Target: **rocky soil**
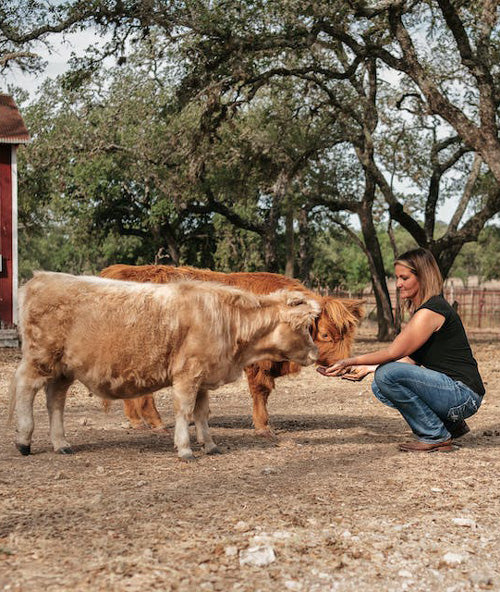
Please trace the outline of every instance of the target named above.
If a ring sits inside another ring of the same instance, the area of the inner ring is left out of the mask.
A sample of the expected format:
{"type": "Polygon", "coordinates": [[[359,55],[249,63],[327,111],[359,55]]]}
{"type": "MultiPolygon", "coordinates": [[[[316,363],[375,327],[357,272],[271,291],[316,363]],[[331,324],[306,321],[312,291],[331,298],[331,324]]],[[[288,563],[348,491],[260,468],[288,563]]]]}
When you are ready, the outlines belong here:
{"type": "MultiPolygon", "coordinates": [[[[60,456],[51,451],[43,392],[36,398],[36,425],[31,456],[22,458],[13,446],[13,427],[7,425],[8,383],[21,354],[15,350],[0,350],[0,548],[0,590],[20,592],[88,592],[208,591],[261,592],[280,591],[437,591],[500,590],[500,336],[475,335],[470,339],[488,390],[480,412],[469,422],[472,429],[453,453],[411,454],[398,452],[397,444],[411,436],[399,414],[375,401],[368,380],[358,383],[323,377],[308,367],[297,376],[282,378],[270,399],[270,410],[277,437],[276,443],[257,438],[252,431],[250,398],[244,380],[222,388],[211,396],[211,428],[224,454],[206,457],[196,445],[197,463],[179,463],[172,444],[173,410],[168,389],[157,396],[158,406],[170,429],[166,435],[128,429],[119,403],[107,415],[81,385],[72,386],[66,409],[66,431],[76,455],[60,456]]],[[[379,347],[369,329],[361,330],[356,346],[357,353],[379,347]]]]}

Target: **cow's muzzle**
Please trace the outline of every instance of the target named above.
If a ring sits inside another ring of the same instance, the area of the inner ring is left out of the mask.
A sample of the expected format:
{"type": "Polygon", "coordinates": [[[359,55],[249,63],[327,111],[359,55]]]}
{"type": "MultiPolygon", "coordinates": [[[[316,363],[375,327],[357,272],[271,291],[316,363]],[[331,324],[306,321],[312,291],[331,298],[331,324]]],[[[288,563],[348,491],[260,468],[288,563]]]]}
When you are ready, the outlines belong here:
{"type": "Polygon", "coordinates": [[[305,366],[313,364],[317,361],[319,354],[318,349],[319,348],[315,347],[308,352],[306,360],[304,364],[305,366]]]}

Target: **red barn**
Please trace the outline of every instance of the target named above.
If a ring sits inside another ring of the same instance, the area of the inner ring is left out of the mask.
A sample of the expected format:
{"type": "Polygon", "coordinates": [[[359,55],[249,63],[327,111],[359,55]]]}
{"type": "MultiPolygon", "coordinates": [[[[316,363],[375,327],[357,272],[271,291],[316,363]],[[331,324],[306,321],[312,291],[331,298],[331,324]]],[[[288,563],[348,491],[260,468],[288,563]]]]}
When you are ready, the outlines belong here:
{"type": "Polygon", "coordinates": [[[17,322],[18,257],[17,226],[17,166],[16,153],[18,145],[26,143],[30,140],[28,131],[13,99],[8,95],[0,94],[0,345],[7,345],[15,339],[16,334],[13,330],[17,322]]]}

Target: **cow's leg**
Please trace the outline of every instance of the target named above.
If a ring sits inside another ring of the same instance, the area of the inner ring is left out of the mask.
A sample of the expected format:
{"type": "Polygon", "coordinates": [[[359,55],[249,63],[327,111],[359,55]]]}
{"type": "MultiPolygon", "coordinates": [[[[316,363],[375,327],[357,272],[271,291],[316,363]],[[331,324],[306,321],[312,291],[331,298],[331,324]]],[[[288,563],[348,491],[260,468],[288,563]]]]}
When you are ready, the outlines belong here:
{"type": "Polygon", "coordinates": [[[257,364],[252,365],[252,366],[245,368],[249,387],[253,400],[253,421],[256,435],[262,436],[270,439],[274,439],[275,435],[269,424],[269,415],[267,409],[267,404],[268,398],[274,386],[274,379],[269,373],[264,370],[259,368],[257,364]]]}
{"type": "Polygon", "coordinates": [[[31,450],[31,443],[34,426],[33,406],[34,398],[38,390],[43,386],[45,379],[38,374],[28,363],[22,361],[15,373],[11,387],[11,391],[12,403],[15,404],[16,420],[16,435],[15,444],[21,454],[25,456],[30,454],[31,450]]]}
{"type": "Polygon", "coordinates": [[[220,454],[220,450],[213,440],[210,432],[208,423],[209,411],[209,399],[208,392],[202,389],[198,393],[194,410],[194,420],[196,428],[197,438],[199,443],[203,444],[205,452],[208,454],[220,454]]]}
{"type": "Polygon", "coordinates": [[[73,454],[71,447],[65,436],[63,415],[68,388],[74,380],[63,377],[58,378],[50,381],[45,387],[47,408],[49,416],[50,434],[51,441],[55,452],[62,454],[73,454]]]}
{"type": "Polygon", "coordinates": [[[175,428],[174,439],[174,444],[178,452],[178,456],[181,460],[190,461],[195,460],[190,444],[190,440],[188,426],[193,414],[196,402],[198,390],[198,384],[191,381],[174,381],[173,387],[174,393],[175,428]]]}
{"type": "Polygon", "coordinates": [[[150,427],[156,431],[166,431],[166,426],[165,426],[155,404],[155,400],[153,395],[146,395],[138,399],[142,400],[141,402],[141,414],[144,422],[150,427]]]}
{"type": "Polygon", "coordinates": [[[144,425],[140,411],[141,409],[142,397],[131,399],[123,399],[124,412],[130,424],[133,429],[144,429],[144,425]]]}
{"type": "Polygon", "coordinates": [[[156,407],[153,395],[146,395],[131,399],[124,399],[124,412],[130,424],[133,429],[143,429],[148,426],[156,431],[165,431],[166,428],[156,407]]]}

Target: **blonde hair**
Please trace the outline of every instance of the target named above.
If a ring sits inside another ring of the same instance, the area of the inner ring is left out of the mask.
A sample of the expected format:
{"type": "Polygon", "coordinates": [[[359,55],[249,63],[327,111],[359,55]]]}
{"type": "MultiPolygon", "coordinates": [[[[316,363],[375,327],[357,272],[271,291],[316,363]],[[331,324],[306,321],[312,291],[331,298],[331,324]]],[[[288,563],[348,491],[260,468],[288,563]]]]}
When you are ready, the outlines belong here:
{"type": "MultiPolygon", "coordinates": [[[[427,301],[430,297],[442,294],[443,286],[443,278],[436,260],[433,255],[429,250],[422,248],[417,248],[405,252],[395,260],[394,265],[398,264],[403,266],[410,270],[419,280],[419,301],[420,305],[427,301]]],[[[413,301],[406,301],[406,307],[413,313],[414,309],[413,301]]]]}

